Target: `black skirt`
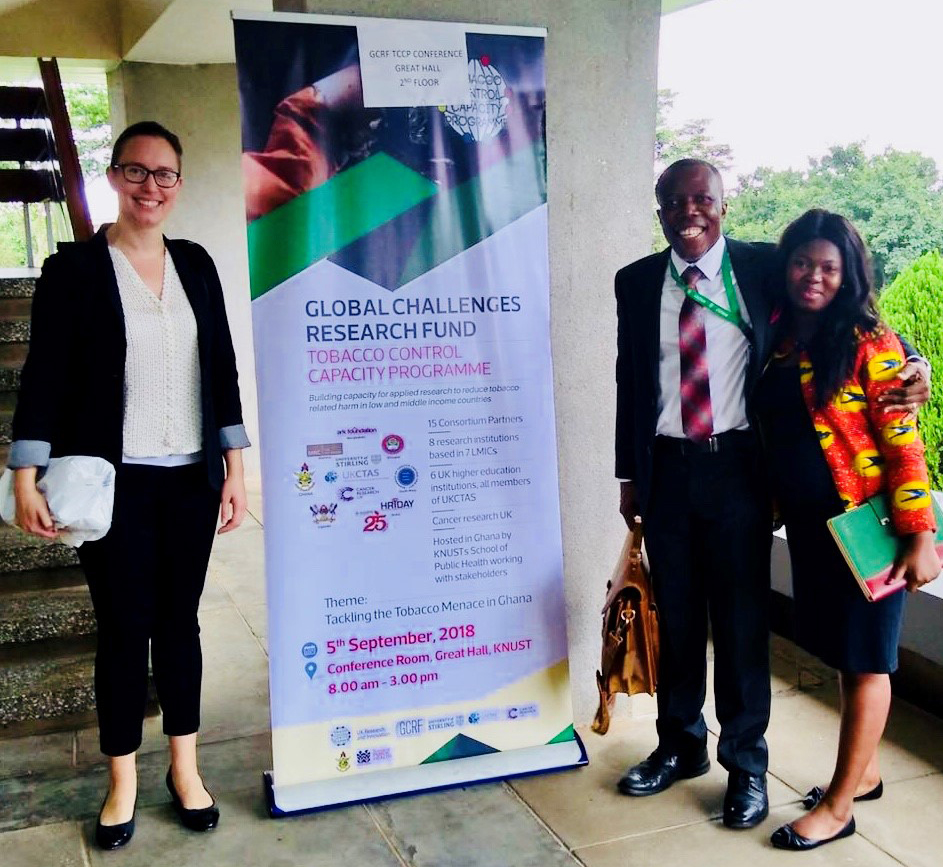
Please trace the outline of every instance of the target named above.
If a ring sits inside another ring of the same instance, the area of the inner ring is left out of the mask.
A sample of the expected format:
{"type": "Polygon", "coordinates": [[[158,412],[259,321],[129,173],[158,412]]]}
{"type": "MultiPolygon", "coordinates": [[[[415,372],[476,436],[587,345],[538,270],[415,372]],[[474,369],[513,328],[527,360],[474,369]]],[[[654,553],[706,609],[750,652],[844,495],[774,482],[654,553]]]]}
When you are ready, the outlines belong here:
{"type": "Polygon", "coordinates": [[[836,670],[852,673],[890,673],[896,670],[905,593],[899,592],[874,603],[867,601],[828,530],[826,521],[844,510],[802,396],[798,368],[770,365],[760,384],[757,405],[762,424],[771,485],[785,523],[791,562],[797,643],[836,670]]]}

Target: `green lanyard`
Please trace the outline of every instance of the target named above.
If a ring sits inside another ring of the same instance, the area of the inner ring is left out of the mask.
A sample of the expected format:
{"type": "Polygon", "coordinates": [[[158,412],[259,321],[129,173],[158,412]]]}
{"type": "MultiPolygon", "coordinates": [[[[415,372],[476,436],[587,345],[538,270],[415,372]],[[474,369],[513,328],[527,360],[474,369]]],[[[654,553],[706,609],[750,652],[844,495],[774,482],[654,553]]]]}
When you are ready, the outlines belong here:
{"type": "Polygon", "coordinates": [[[669,256],[670,273],[676,283],[688,297],[722,319],[734,325],[743,333],[747,340],[752,341],[752,331],[741,315],[739,301],[733,283],[732,268],[728,251],[725,246],[723,254],[721,270],[729,310],[724,308],[698,291],[687,286],[681,278],[672,259],[669,256]]]}

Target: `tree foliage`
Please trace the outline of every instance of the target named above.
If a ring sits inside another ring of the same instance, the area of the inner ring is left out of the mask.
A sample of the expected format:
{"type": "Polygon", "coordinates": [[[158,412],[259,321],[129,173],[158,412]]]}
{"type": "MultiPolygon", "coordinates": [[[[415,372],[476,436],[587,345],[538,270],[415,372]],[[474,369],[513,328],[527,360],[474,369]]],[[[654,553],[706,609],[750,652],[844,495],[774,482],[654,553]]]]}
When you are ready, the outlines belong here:
{"type": "Polygon", "coordinates": [[[655,145],[655,166],[656,176],[674,161],[684,158],[694,158],[707,160],[721,170],[728,170],[732,164],[732,152],[729,145],[715,142],[709,136],[707,130],[709,120],[701,118],[686,121],[679,127],[670,127],[668,117],[673,107],[676,93],[668,89],[659,89],[657,95],[656,136],[655,145]]]}
{"type": "Polygon", "coordinates": [[[907,268],[882,292],[879,302],[882,316],[896,331],[907,336],[933,366],[930,401],[920,410],[919,419],[921,437],[924,443],[932,488],[943,490],[943,382],[943,255],[932,251],[921,256],[907,268]]]}
{"type": "Polygon", "coordinates": [[[67,85],[63,88],[69,116],[85,182],[87,183],[94,178],[102,176],[107,168],[110,154],[111,130],[107,90],[106,85],[67,85]]]}
{"type": "Polygon", "coordinates": [[[943,188],[935,162],[922,154],[888,149],[877,155],[867,157],[860,142],[844,146],[834,146],[821,158],[810,158],[808,168],[802,171],[761,167],[749,174],[740,176],[736,187],[730,196],[725,232],[740,239],[777,241],[785,227],[808,208],[821,207],[844,215],[855,224],[870,248],[874,261],[876,280],[879,287],[890,281],[924,252],[943,249],[943,188]]]}

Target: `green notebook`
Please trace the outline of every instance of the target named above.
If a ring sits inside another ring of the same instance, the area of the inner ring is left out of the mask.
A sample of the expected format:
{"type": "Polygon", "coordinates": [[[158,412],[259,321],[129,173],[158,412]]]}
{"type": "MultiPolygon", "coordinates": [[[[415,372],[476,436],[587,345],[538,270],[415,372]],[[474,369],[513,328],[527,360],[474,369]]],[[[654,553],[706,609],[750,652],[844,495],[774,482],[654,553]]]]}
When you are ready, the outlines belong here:
{"type": "MultiPolygon", "coordinates": [[[[898,538],[895,534],[890,519],[886,496],[882,493],[874,496],[861,505],[828,521],[828,527],[865,596],[870,601],[876,601],[906,587],[906,582],[902,579],[886,583],[898,552],[898,538]]],[[[931,496],[937,529],[935,541],[937,553],[943,558],[943,512],[935,494],[931,496]]]]}

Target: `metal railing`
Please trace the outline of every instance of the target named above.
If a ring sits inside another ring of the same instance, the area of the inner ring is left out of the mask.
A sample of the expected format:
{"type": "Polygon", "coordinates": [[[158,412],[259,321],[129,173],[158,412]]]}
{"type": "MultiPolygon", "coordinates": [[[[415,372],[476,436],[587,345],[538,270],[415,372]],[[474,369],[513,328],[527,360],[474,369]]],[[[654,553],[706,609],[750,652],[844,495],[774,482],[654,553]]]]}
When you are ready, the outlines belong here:
{"type": "Polygon", "coordinates": [[[38,59],[43,87],[0,87],[0,162],[8,166],[0,169],[0,202],[21,204],[27,267],[35,267],[34,230],[31,206],[40,205],[44,218],[47,252],[54,252],[55,240],[70,237],[82,240],[91,237],[93,229],[84,192],[81,169],[73,138],[56,59],[38,59]],[[67,219],[55,219],[52,203],[65,203],[67,219]]]}

